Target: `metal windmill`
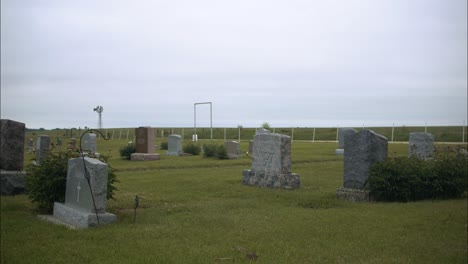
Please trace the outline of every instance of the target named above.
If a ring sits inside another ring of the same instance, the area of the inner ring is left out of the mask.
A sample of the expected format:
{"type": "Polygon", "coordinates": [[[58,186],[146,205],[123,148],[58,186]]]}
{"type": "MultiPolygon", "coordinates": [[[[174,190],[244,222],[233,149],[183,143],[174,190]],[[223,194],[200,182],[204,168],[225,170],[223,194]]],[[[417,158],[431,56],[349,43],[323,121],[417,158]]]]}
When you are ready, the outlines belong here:
{"type": "Polygon", "coordinates": [[[103,108],[102,106],[98,106],[92,110],[96,111],[99,115],[98,124],[98,129],[102,129],[102,116],[103,108]]]}

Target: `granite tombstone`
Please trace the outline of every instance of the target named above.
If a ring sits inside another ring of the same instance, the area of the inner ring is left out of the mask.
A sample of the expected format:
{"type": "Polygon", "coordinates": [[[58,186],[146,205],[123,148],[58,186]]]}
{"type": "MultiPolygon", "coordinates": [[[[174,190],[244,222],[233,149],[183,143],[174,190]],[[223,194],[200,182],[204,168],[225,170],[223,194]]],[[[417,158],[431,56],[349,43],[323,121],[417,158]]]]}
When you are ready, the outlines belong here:
{"type": "Polygon", "coordinates": [[[300,188],[300,175],[291,172],[291,140],[289,136],[275,133],[271,133],[267,130],[259,130],[262,132],[256,134],[254,137],[252,165],[252,170],[243,170],[243,184],[272,188],[280,188],[293,189],[300,188]]]}

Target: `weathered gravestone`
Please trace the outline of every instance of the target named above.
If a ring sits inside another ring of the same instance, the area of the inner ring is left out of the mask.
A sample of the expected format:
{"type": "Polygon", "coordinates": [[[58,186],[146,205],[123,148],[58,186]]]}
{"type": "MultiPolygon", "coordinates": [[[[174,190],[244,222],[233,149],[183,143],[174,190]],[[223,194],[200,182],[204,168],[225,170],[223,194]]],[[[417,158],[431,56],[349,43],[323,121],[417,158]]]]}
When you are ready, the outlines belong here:
{"type": "Polygon", "coordinates": [[[39,166],[41,162],[41,161],[45,159],[49,153],[50,149],[50,137],[47,135],[39,135],[36,142],[36,162],[39,166]]]}
{"type": "Polygon", "coordinates": [[[369,170],[372,164],[385,160],[388,154],[388,139],[370,130],[362,130],[359,132],[350,132],[345,135],[344,158],[344,179],[343,188],[339,188],[336,193],[338,198],[355,201],[369,201],[369,192],[365,189],[369,186],[367,182],[369,175],[369,170]]]}
{"type": "Polygon", "coordinates": [[[289,136],[269,132],[268,130],[261,130],[261,132],[256,134],[254,137],[252,165],[252,170],[243,170],[243,184],[272,188],[282,188],[291,189],[300,188],[300,175],[291,172],[291,141],[289,136]]]}
{"type": "Polygon", "coordinates": [[[251,156],[253,152],[253,145],[254,141],[252,140],[249,141],[249,142],[248,152],[251,156]]]}
{"type": "Polygon", "coordinates": [[[99,219],[99,224],[108,224],[116,221],[116,215],[106,212],[108,172],[108,165],[96,159],[84,157],[84,163],[82,158],[76,158],[68,160],[68,165],[65,200],[65,203],[54,202],[53,217],[77,228],[86,228],[97,225],[98,221],[96,217],[96,211],[99,219]],[[89,185],[85,177],[85,169],[84,164],[86,164],[86,168],[89,173],[90,181],[89,185]],[[92,193],[94,197],[94,203],[91,194],[92,193]]]}
{"type": "Polygon", "coordinates": [[[68,148],[71,149],[75,149],[76,147],[76,139],[74,138],[70,138],[70,143],[69,141],[68,148]]]}
{"type": "Polygon", "coordinates": [[[85,133],[82,137],[82,141],[81,146],[83,151],[89,153],[96,153],[97,151],[97,145],[96,140],[97,142],[97,135],[94,133],[85,133]]]}
{"type": "Polygon", "coordinates": [[[345,135],[348,133],[353,133],[358,132],[354,129],[350,128],[339,128],[338,131],[338,149],[335,150],[336,155],[340,155],[340,156],[344,154],[344,147],[345,135]]]}
{"type": "Polygon", "coordinates": [[[240,143],[236,141],[228,141],[224,143],[226,148],[227,154],[230,159],[234,159],[238,158],[241,154],[240,145],[240,143]]]}
{"type": "Polygon", "coordinates": [[[1,195],[12,195],[19,194],[24,192],[24,172],[22,172],[24,159],[25,126],[25,124],[16,121],[5,119],[0,119],[0,177],[1,195]]]}
{"type": "Polygon", "coordinates": [[[135,147],[137,152],[131,154],[131,160],[136,160],[140,161],[149,160],[160,160],[160,155],[155,152],[155,138],[153,130],[151,127],[140,127],[135,129],[136,143],[135,147]]]}
{"type": "Polygon", "coordinates": [[[409,136],[409,157],[417,157],[423,159],[432,159],[434,156],[434,137],[433,135],[429,133],[419,132],[412,132],[409,136]]]}
{"type": "Polygon", "coordinates": [[[179,156],[183,154],[182,145],[182,138],[181,136],[176,134],[173,134],[168,136],[168,148],[167,155],[172,156],[179,156]]]}

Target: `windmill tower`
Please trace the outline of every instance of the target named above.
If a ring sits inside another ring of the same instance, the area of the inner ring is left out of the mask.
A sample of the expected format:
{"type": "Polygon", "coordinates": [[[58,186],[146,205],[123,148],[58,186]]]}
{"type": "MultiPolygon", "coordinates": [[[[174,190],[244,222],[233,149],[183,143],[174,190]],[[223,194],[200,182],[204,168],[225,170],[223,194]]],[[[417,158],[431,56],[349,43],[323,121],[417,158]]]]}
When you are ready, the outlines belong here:
{"type": "Polygon", "coordinates": [[[95,111],[99,114],[98,125],[98,129],[102,129],[102,117],[103,107],[101,106],[96,106],[98,107],[94,108],[94,112],[95,111]]]}

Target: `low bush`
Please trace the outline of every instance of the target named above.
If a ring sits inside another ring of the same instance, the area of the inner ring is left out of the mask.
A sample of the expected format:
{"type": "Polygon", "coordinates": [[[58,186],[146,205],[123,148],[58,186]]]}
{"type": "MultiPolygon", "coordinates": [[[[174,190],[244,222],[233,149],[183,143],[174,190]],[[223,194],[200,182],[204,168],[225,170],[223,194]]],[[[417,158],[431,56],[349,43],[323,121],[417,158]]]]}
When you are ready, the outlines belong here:
{"type": "Polygon", "coordinates": [[[219,159],[229,159],[227,152],[227,151],[226,147],[222,144],[220,146],[219,144],[216,150],[216,157],[219,159]]]}
{"type": "MultiPolygon", "coordinates": [[[[65,152],[50,152],[46,158],[42,160],[40,165],[29,164],[26,168],[26,176],[25,181],[29,199],[38,205],[39,209],[44,210],[48,212],[52,211],[54,202],[64,202],[65,198],[68,160],[79,156],[78,152],[70,151],[65,152]]],[[[118,189],[114,185],[117,181],[113,168],[108,163],[108,175],[107,198],[110,199],[114,199],[114,191],[118,189]]],[[[101,155],[98,159],[106,163],[108,159],[106,156],[101,155]]]]}
{"type": "Polygon", "coordinates": [[[370,190],[377,200],[406,202],[426,199],[445,199],[461,197],[467,190],[468,182],[467,184],[468,162],[467,157],[454,152],[436,156],[434,160],[424,160],[416,158],[396,157],[389,158],[382,162],[375,164],[371,167],[368,181],[370,190]]]}
{"type": "Polygon", "coordinates": [[[161,141],[160,148],[162,150],[168,150],[168,142],[164,141],[162,143],[161,141]]]}
{"type": "Polygon", "coordinates": [[[203,147],[203,153],[204,157],[215,157],[217,152],[217,146],[214,144],[204,144],[203,147]]]}
{"type": "Polygon", "coordinates": [[[121,155],[122,159],[129,160],[131,159],[131,154],[135,153],[136,152],[136,148],[134,144],[130,144],[124,147],[120,148],[119,153],[120,151],[120,157],[121,155]]]}
{"type": "Polygon", "coordinates": [[[187,144],[183,147],[184,154],[185,153],[189,153],[193,155],[199,155],[201,151],[201,147],[199,145],[195,145],[195,144],[191,142],[187,144]]]}
{"type": "Polygon", "coordinates": [[[228,159],[227,151],[224,145],[222,144],[218,145],[214,144],[205,144],[204,146],[203,144],[204,156],[207,157],[214,157],[220,159],[228,159]]]}

